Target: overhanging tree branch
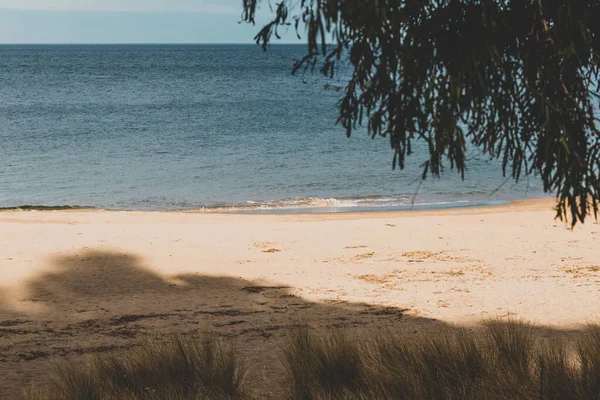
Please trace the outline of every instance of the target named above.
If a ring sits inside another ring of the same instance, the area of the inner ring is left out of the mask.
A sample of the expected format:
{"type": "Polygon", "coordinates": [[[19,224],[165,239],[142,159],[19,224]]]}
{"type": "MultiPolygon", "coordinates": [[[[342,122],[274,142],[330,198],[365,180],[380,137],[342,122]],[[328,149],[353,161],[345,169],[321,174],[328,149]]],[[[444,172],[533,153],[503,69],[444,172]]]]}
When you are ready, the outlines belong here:
{"type": "MultiPolygon", "coordinates": [[[[518,181],[522,175],[539,175],[545,191],[557,194],[557,217],[569,219],[573,225],[592,214],[597,218],[600,198],[600,131],[597,124],[598,103],[596,93],[600,88],[600,3],[583,0],[306,0],[282,0],[275,8],[272,21],[261,29],[255,40],[266,49],[279,27],[305,25],[308,53],[293,68],[294,73],[303,67],[313,70],[318,66],[321,72],[332,78],[339,62],[349,62],[352,72],[339,105],[339,122],[350,136],[364,121],[370,135],[388,137],[394,153],[393,165],[403,169],[414,140],[424,140],[428,145],[429,157],[424,164],[423,179],[430,175],[439,176],[447,166],[465,176],[467,143],[472,143],[486,154],[501,159],[503,173],[518,181]]],[[[243,0],[243,20],[253,23],[259,0],[243,0]]]]}

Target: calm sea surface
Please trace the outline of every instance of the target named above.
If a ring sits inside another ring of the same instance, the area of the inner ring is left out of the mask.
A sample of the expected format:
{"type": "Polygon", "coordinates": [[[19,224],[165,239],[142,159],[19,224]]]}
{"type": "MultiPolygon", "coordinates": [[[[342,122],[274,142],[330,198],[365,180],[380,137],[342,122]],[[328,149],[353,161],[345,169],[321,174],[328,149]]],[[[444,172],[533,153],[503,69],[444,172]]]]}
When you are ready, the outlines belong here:
{"type": "Polygon", "coordinates": [[[112,209],[136,209],[153,210],[225,207],[264,210],[300,210],[327,211],[449,207],[500,203],[507,200],[544,195],[536,178],[516,184],[503,178],[497,161],[471,153],[465,181],[449,169],[441,180],[429,179],[419,186],[420,166],[426,157],[422,144],[408,161],[405,171],[391,171],[392,153],[386,138],[369,139],[363,131],[347,140],[343,128],[335,125],[342,81],[329,81],[316,75],[290,76],[293,61],[303,54],[303,46],[276,46],[264,54],[258,46],[198,46],[0,46],[0,208],[24,205],[72,205],[112,209]]]}

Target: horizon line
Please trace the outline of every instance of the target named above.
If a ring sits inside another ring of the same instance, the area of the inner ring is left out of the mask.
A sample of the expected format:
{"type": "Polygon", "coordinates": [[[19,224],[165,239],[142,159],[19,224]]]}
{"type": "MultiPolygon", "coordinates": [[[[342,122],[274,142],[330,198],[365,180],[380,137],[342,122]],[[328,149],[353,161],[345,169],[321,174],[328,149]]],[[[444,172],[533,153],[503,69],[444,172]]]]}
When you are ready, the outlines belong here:
{"type": "MultiPolygon", "coordinates": [[[[261,47],[261,45],[255,43],[241,42],[136,42],[127,43],[125,42],[83,42],[79,43],[75,42],[53,43],[33,43],[25,42],[23,43],[0,43],[0,46],[77,46],[100,46],[107,45],[122,46],[161,45],[172,45],[176,46],[195,45],[235,45],[254,46],[261,47]]],[[[288,42],[290,43],[270,43],[269,46],[280,46],[284,45],[301,46],[306,45],[306,43],[288,42]]]]}
{"type": "Polygon", "coordinates": [[[222,9],[213,8],[213,9],[208,8],[203,10],[201,9],[191,9],[187,10],[183,9],[166,10],[156,9],[83,9],[49,8],[29,8],[7,7],[0,7],[0,11],[31,12],[69,13],[115,13],[138,14],[201,14],[214,14],[233,15],[242,14],[242,10],[239,12],[234,12],[233,10],[224,8],[222,9]]]}

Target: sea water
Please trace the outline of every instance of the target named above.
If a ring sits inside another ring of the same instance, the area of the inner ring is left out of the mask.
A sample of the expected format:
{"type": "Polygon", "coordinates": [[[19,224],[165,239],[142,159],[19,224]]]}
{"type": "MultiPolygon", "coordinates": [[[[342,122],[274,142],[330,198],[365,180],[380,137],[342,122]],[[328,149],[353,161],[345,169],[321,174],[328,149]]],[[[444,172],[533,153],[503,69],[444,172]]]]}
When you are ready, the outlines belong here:
{"type": "Polygon", "coordinates": [[[502,203],[512,199],[543,196],[539,180],[533,177],[516,184],[502,175],[500,163],[471,149],[464,182],[456,172],[447,169],[441,178],[421,181],[422,164],[428,157],[423,143],[417,144],[404,170],[392,170],[392,152],[387,138],[369,138],[363,129],[346,139],[344,128],[336,126],[337,104],[343,93],[344,77],[332,80],[310,73],[290,74],[294,62],[304,54],[304,46],[273,46],[267,53],[252,45],[62,46],[0,46],[0,208],[26,205],[69,206],[140,210],[212,209],[267,211],[339,211],[453,207],[502,203]]]}

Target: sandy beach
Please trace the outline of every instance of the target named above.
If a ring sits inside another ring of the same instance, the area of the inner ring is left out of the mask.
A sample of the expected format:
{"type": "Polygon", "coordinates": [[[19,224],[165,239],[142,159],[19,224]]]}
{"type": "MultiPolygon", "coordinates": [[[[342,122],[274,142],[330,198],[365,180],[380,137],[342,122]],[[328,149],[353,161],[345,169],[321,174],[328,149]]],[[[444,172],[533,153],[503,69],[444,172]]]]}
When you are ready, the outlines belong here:
{"type": "Polygon", "coordinates": [[[388,327],[412,332],[457,324],[476,324],[488,318],[513,318],[531,321],[553,332],[572,334],[583,324],[600,321],[600,225],[593,220],[572,230],[554,217],[553,199],[519,201],[505,206],[462,209],[403,212],[285,215],[252,215],[181,212],[50,211],[7,211],[0,214],[0,393],[7,399],[17,395],[26,384],[43,385],[51,363],[66,358],[78,360],[90,353],[130,348],[150,338],[209,329],[235,342],[250,359],[262,363],[255,379],[269,381],[283,373],[277,359],[277,342],[298,319],[320,327],[351,327],[358,333],[388,327]]]}

